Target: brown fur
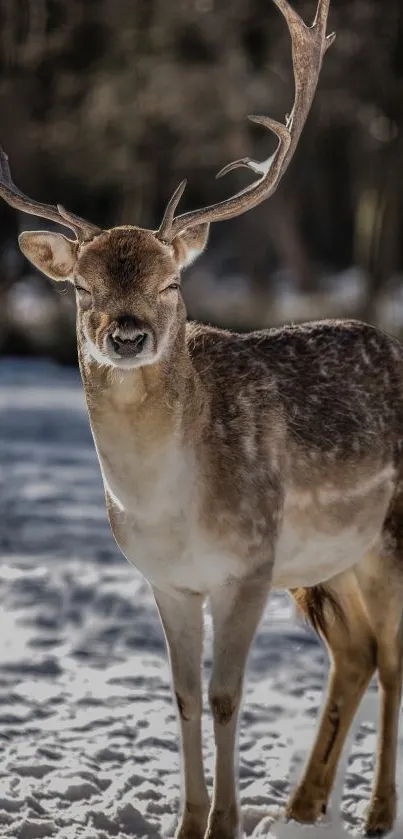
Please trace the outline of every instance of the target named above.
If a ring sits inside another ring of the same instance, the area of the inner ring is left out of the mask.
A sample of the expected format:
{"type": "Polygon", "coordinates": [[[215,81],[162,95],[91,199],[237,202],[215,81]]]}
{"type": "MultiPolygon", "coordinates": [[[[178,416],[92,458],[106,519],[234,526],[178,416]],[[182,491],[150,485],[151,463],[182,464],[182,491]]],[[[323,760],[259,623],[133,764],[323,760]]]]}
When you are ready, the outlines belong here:
{"type": "Polygon", "coordinates": [[[233,699],[229,696],[220,696],[211,698],[211,706],[214,720],[219,725],[227,725],[232,719],[235,709],[233,699]]]}
{"type": "Polygon", "coordinates": [[[315,631],[326,639],[328,636],[328,623],[333,620],[344,626],[347,632],[347,625],[344,613],[335,595],[324,585],[319,585],[311,588],[303,588],[295,589],[290,591],[302,613],[309,621],[315,631]]]}
{"type": "MultiPolygon", "coordinates": [[[[387,831],[394,822],[396,807],[395,777],[397,726],[401,687],[403,588],[403,349],[399,342],[371,326],[354,321],[324,321],[241,335],[187,321],[181,290],[164,291],[178,277],[190,243],[185,236],[173,247],[158,241],[152,232],[130,227],[106,231],[79,248],[71,279],[85,290],[78,290],[77,329],[80,363],[92,428],[103,468],[130,497],[130,511],[121,508],[106,485],[108,515],[115,538],[127,556],[132,551],[130,539],[144,540],[148,526],[136,508],[151,508],[161,477],[161,463],[172,441],[180,441],[178,456],[190,459],[187,469],[166,489],[169,499],[179,495],[190,468],[197,477],[198,525],[218,551],[233,558],[222,588],[204,583],[203,566],[162,594],[159,579],[151,580],[169,644],[184,744],[185,763],[193,792],[189,794],[200,817],[195,828],[185,812],[181,839],[189,839],[193,828],[201,839],[205,824],[207,793],[202,776],[201,751],[192,752],[200,721],[201,698],[195,674],[187,673],[188,650],[179,651],[188,638],[189,627],[195,620],[194,641],[200,653],[201,605],[206,594],[211,594],[217,647],[209,695],[219,753],[233,749],[235,725],[242,691],[239,680],[262,608],[266,599],[280,539],[285,528],[311,540],[316,532],[326,545],[346,534],[375,543],[376,550],[342,573],[338,565],[326,580],[312,567],[313,585],[292,585],[292,595],[327,644],[332,661],[328,698],[323,713],[320,730],[303,778],[289,801],[287,815],[302,822],[315,820],[325,811],[345,736],[362,695],[376,667],[379,673],[383,713],[374,792],[367,820],[368,831],[387,831]],[[129,319],[149,330],[153,337],[151,362],[129,370],[97,362],[88,343],[89,338],[102,360],[111,328],[129,319]],[[245,570],[238,580],[238,562],[245,570]]],[[[209,839],[224,835],[231,839],[236,827],[233,772],[224,760],[216,781],[219,800],[229,801],[233,818],[227,822],[217,805],[211,814],[209,839]]],[[[156,521],[151,528],[152,538],[163,528],[162,550],[176,548],[162,567],[167,579],[187,536],[187,514],[178,509],[167,523],[156,521]]],[[[58,246],[55,240],[48,266],[54,274],[58,246]]],[[[199,245],[206,243],[207,230],[200,230],[199,245]]],[[[140,552],[135,557],[142,571],[140,552]]]]}
{"type": "Polygon", "coordinates": [[[179,713],[181,718],[185,721],[189,721],[191,718],[188,714],[186,710],[186,703],[179,694],[176,691],[175,695],[179,713]]]}
{"type": "Polygon", "coordinates": [[[23,232],[19,246],[34,265],[55,280],[69,280],[76,286],[79,359],[92,429],[103,474],[108,513],[113,533],[123,552],[149,579],[165,632],[180,719],[183,766],[183,808],[177,839],[235,839],[239,820],[234,762],[237,720],[248,653],[271,586],[288,588],[326,642],[331,660],[328,692],[318,733],[305,772],[287,807],[288,816],[303,822],[316,820],[326,809],[344,740],[361,698],[375,670],[379,676],[381,710],[379,744],[373,794],[366,823],[369,835],[390,831],[396,816],[396,763],[403,660],[403,346],[369,325],[353,322],[328,321],[240,335],[188,322],[179,286],[180,272],[206,246],[209,222],[235,216],[272,194],[292,157],[312,102],[324,54],[335,38],[325,34],[329,0],[319,0],[315,23],[308,28],[286,0],[275,0],[290,29],[295,83],[295,101],[285,125],[266,118],[253,118],[275,132],[279,141],[275,155],[260,166],[246,158],[224,168],[224,172],[244,164],[260,176],[255,183],[219,204],[174,217],[185,182],[173,194],[158,232],[128,226],[103,231],[61,209],[29,200],[12,183],[7,157],[0,149],[0,192],[11,205],[62,224],[76,232],[76,242],[54,233],[23,232]],[[215,722],[216,767],[211,810],[203,765],[201,735],[203,623],[203,601],[210,596],[214,631],[213,663],[208,695],[215,722]]]}
{"type": "Polygon", "coordinates": [[[185,183],[173,193],[158,232],[128,226],[103,231],[61,209],[29,200],[13,185],[6,155],[0,150],[0,192],[11,205],[61,223],[76,232],[77,242],[54,233],[23,232],[19,246],[31,262],[51,278],[73,282],[77,292],[77,333],[80,368],[104,482],[109,519],[116,539],[124,554],[149,579],[165,632],[179,714],[183,763],[183,809],[176,839],[236,839],[239,820],[234,762],[237,722],[248,652],[272,586],[291,589],[297,602],[325,640],[331,660],[328,691],[318,734],[302,779],[289,801],[287,815],[302,822],[315,821],[326,809],[344,740],[361,698],[375,670],[379,674],[381,719],[374,788],[366,825],[369,835],[390,831],[396,816],[396,761],[403,660],[403,346],[366,323],[327,321],[241,335],[188,322],[179,284],[181,272],[207,244],[208,222],[236,216],[272,194],[292,158],[312,101],[325,52],[335,38],[325,33],[329,0],[319,0],[315,22],[308,28],[286,0],[276,0],[291,33],[296,98],[285,125],[266,118],[253,118],[278,135],[276,154],[260,166],[246,158],[224,168],[224,172],[244,164],[258,175],[257,181],[221,203],[174,217],[185,183]],[[214,720],[216,767],[211,809],[203,765],[201,736],[203,624],[203,601],[210,596],[214,636],[209,698],[214,720]]]}

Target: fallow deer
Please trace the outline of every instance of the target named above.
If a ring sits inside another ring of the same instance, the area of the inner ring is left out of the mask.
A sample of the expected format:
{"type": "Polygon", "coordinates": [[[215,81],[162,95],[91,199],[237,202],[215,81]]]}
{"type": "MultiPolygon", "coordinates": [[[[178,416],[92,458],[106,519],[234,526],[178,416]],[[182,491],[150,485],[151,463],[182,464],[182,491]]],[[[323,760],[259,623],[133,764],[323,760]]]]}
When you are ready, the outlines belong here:
{"type": "Polygon", "coordinates": [[[287,816],[302,822],[315,821],[326,809],[343,743],[354,714],[374,672],[379,672],[381,715],[376,777],[366,825],[368,835],[386,833],[394,823],[396,807],[395,771],[402,674],[403,553],[403,348],[395,339],[362,322],[328,320],[241,335],[187,321],[180,286],[181,271],[205,248],[210,223],[242,214],[273,194],[290,162],[312,102],[324,54],[335,36],[326,34],[329,0],[319,0],[315,21],[309,28],[285,0],[274,0],[286,19],[291,36],[295,86],[294,106],[284,125],[266,117],[251,117],[277,134],[278,150],[262,164],[246,158],[226,166],[223,173],[242,164],[260,177],[238,194],[213,206],[174,216],[185,183],[173,194],[157,232],[130,225],[103,230],[56,206],[40,204],[26,197],[12,182],[6,154],[2,153],[0,194],[12,206],[75,231],[75,241],[54,232],[22,232],[18,243],[29,260],[52,280],[73,282],[77,299],[77,335],[80,367],[93,436],[102,471],[110,524],[120,550],[150,581],[166,636],[181,729],[184,786],[182,812],[177,834],[180,839],[234,839],[239,819],[234,768],[234,742],[248,651],[271,589],[288,588],[326,640],[332,662],[327,697],[318,735],[303,778],[288,803],[287,816]],[[209,692],[216,744],[215,782],[211,807],[204,774],[201,747],[203,603],[210,598],[214,630],[213,663],[209,692]]]}

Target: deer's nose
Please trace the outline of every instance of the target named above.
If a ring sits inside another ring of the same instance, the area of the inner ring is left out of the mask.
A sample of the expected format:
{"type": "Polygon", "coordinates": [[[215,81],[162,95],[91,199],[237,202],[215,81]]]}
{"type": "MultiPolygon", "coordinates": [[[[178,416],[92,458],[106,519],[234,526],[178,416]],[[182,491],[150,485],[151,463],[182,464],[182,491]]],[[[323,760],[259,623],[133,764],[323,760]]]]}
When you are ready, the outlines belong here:
{"type": "Polygon", "coordinates": [[[146,344],[149,333],[140,330],[131,337],[125,337],[117,333],[111,335],[110,338],[114,351],[118,354],[123,357],[136,356],[143,350],[146,344]]]}
{"type": "Polygon", "coordinates": [[[151,333],[144,325],[136,323],[134,319],[124,318],[114,326],[110,333],[109,338],[112,347],[115,353],[122,357],[131,357],[138,356],[145,348],[151,339],[151,333]]]}

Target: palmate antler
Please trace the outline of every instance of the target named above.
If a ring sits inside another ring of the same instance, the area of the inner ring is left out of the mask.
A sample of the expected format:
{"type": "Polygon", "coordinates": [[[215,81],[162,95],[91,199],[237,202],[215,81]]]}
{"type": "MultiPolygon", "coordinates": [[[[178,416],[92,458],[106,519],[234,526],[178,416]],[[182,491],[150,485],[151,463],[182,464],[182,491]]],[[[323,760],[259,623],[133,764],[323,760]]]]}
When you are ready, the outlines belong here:
{"type": "Polygon", "coordinates": [[[8,204],[29,214],[48,219],[69,229],[75,232],[77,239],[80,243],[91,240],[96,235],[102,231],[99,228],[75,215],[70,213],[60,205],[50,205],[37,202],[31,199],[19,190],[12,181],[7,154],[0,147],[0,194],[8,204]]]}
{"type": "Polygon", "coordinates": [[[229,219],[241,214],[254,207],[272,195],[279,183],[291,160],[310,109],[317,85],[324,54],[334,41],[335,33],[325,35],[330,0],[319,0],[314,23],[309,28],[286,0],[273,0],[286,19],[292,42],[292,55],[295,85],[295,95],[293,108],[284,125],[266,116],[250,116],[249,119],[270,129],[275,133],[279,140],[275,153],[265,161],[259,162],[244,157],[227,165],[217,174],[220,177],[238,167],[246,167],[262,177],[228,199],[207,207],[182,214],[175,218],[175,212],[187,182],[183,180],[168,202],[161,225],[156,235],[163,241],[171,242],[175,236],[195,225],[229,219]]]}

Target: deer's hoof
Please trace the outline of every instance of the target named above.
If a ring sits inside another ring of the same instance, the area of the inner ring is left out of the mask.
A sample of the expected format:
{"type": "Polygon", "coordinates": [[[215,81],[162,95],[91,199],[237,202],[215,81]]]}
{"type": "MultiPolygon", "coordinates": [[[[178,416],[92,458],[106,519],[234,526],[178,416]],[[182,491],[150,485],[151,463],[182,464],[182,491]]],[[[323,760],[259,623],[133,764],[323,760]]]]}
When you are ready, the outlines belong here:
{"type": "Polygon", "coordinates": [[[287,820],[294,820],[300,823],[314,823],[326,813],[327,800],[324,794],[317,791],[313,792],[308,792],[305,788],[295,790],[287,805],[285,815],[287,820]]]}
{"type": "Polygon", "coordinates": [[[365,835],[369,837],[378,837],[383,836],[392,830],[396,816],[396,794],[390,793],[383,796],[374,796],[370,804],[365,825],[365,835]]]}

